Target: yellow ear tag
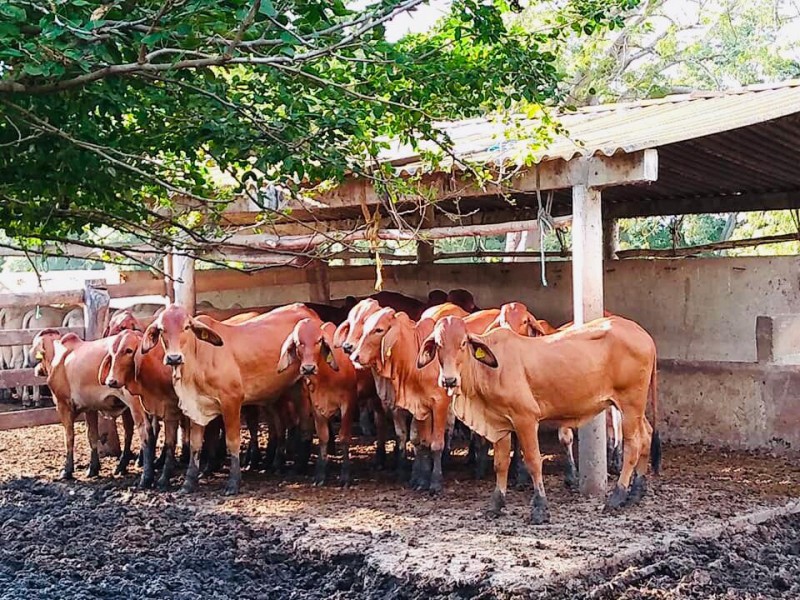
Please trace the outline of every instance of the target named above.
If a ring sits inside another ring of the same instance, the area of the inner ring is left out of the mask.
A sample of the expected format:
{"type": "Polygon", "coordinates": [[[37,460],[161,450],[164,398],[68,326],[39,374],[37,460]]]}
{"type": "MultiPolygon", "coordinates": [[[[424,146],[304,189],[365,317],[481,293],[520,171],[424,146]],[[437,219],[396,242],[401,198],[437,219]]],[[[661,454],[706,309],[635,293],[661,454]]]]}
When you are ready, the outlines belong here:
{"type": "Polygon", "coordinates": [[[476,359],[482,359],[486,357],[487,355],[484,349],[480,347],[477,347],[474,352],[474,355],[476,359]]]}
{"type": "Polygon", "coordinates": [[[40,361],[43,360],[44,357],[42,352],[40,351],[38,351],[35,355],[35,359],[40,361]]]}
{"type": "Polygon", "coordinates": [[[392,351],[390,346],[386,351],[385,355],[388,359],[391,355],[391,353],[392,351]]]}

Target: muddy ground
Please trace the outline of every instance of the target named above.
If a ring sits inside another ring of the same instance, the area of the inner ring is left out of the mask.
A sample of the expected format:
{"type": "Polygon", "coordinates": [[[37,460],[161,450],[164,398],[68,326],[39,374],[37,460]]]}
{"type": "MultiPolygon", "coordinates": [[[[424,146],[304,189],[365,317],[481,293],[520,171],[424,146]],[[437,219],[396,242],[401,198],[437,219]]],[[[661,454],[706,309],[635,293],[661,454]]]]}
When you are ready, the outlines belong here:
{"type": "Polygon", "coordinates": [[[556,456],[549,456],[546,479],[552,523],[536,527],[527,522],[529,492],[510,491],[505,516],[491,521],[482,514],[493,485],[491,478],[475,482],[461,452],[447,472],[445,493],[437,498],[408,490],[389,473],[376,473],[371,466],[372,450],[365,445],[356,447],[353,487],[311,487],[308,477],[246,473],[241,496],[223,498],[224,473],[201,482],[200,492],[190,497],[135,489],[136,468],[129,477],[112,478],[114,459],[104,459],[102,479],[89,481],[82,475],[89,458],[82,425],[76,440],[76,482],[55,482],[62,463],[62,433],[59,426],[0,432],[0,598],[252,598],[524,598],[800,598],[800,516],[783,517],[745,530],[724,530],[724,525],[738,515],[783,505],[800,496],[800,463],[792,459],[691,447],[665,447],[663,476],[650,482],[650,494],[641,505],[621,514],[604,514],[601,502],[573,495],[562,487],[556,456]]]}

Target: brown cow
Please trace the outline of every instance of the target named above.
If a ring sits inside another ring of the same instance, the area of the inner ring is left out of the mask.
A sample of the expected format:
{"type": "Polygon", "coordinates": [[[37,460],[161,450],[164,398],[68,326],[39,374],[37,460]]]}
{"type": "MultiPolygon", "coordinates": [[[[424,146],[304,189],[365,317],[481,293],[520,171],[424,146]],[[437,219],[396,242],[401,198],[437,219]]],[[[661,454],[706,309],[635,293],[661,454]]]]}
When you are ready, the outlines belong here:
{"type": "Polygon", "coordinates": [[[465,289],[458,288],[458,289],[451,289],[447,296],[447,302],[453,303],[459,306],[467,312],[471,313],[479,311],[480,309],[476,304],[472,293],[465,289]]]}
{"type": "Polygon", "coordinates": [[[444,390],[437,385],[437,370],[433,367],[419,371],[414,367],[420,342],[432,331],[434,323],[429,317],[416,324],[403,312],[398,313],[390,308],[383,308],[368,317],[363,327],[363,332],[351,356],[354,364],[375,369],[378,374],[391,382],[397,406],[407,409],[413,416],[419,432],[418,450],[412,474],[412,486],[418,489],[428,489],[433,493],[441,492],[443,480],[441,465],[442,453],[445,447],[445,434],[449,421],[449,400],[444,390]],[[430,453],[434,454],[432,470],[430,464],[430,453]]]}
{"type": "Polygon", "coordinates": [[[436,305],[426,309],[420,316],[418,320],[430,319],[434,321],[437,321],[445,316],[453,316],[466,317],[469,313],[459,306],[453,303],[447,302],[440,305],[436,305]]]}
{"type": "MultiPolygon", "coordinates": [[[[123,419],[131,419],[138,430],[142,447],[147,449],[149,436],[145,415],[140,402],[124,389],[113,390],[100,383],[100,367],[116,338],[106,338],[94,341],[83,341],[75,334],[60,335],[56,330],[46,329],[36,335],[32,343],[34,356],[38,362],[36,369],[37,374],[46,376],[65,432],[66,455],[64,468],[61,474],[61,479],[71,479],[74,471],[74,422],[78,415],[85,414],[91,453],[91,458],[88,476],[93,477],[99,475],[100,466],[98,450],[98,412],[111,416],[123,415],[123,419]]],[[[120,458],[116,473],[123,474],[133,456],[130,451],[130,441],[126,435],[125,450],[120,458]]],[[[140,485],[146,486],[153,473],[143,472],[140,485]]]]}
{"type": "Polygon", "coordinates": [[[206,316],[192,318],[183,307],[172,305],[168,306],[145,331],[140,352],[147,354],[161,340],[165,353],[164,362],[172,368],[172,379],[181,410],[192,420],[190,440],[190,462],[183,489],[187,492],[196,490],[199,475],[198,460],[202,444],[204,426],[220,414],[224,421],[227,448],[230,455],[230,474],[225,494],[238,494],[241,478],[239,451],[241,439],[241,408],[248,404],[264,404],[275,400],[299,379],[299,370],[291,367],[278,375],[277,368],[280,356],[280,341],[285,339],[300,319],[317,317],[311,310],[301,304],[292,304],[234,325],[226,324],[206,316]]]}
{"type": "MultiPolygon", "coordinates": [[[[405,468],[407,461],[407,444],[410,436],[409,427],[410,416],[407,410],[395,405],[394,392],[390,381],[373,370],[371,370],[375,383],[376,393],[380,401],[382,411],[375,407],[376,426],[381,418],[381,411],[391,414],[397,441],[395,448],[396,469],[399,473],[405,468]]],[[[350,355],[361,337],[366,319],[377,311],[381,309],[379,302],[371,297],[357,303],[350,311],[346,320],[338,327],[334,336],[334,347],[341,347],[346,354],[350,355]]],[[[379,460],[385,453],[379,438],[377,449],[379,460]]]]}
{"type": "MultiPolygon", "coordinates": [[[[329,421],[338,411],[341,415],[340,441],[343,451],[343,461],[340,480],[343,485],[349,484],[350,474],[350,455],[349,450],[353,420],[359,401],[359,380],[354,367],[348,356],[340,349],[333,346],[334,323],[323,323],[318,319],[307,318],[298,322],[283,344],[277,372],[281,372],[298,363],[303,383],[302,390],[310,405],[319,442],[319,459],[316,466],[315,485],[324,485],[328,460],[329,421]]],[[[361,371],[367,377],[372,378],[368,372],[361,371]]],[[[363,384],[362,389],[371,387],[363,384]]]]}
{"type": "MultiPolygon", "coordinates": [[[[113,389],[124,388],[134,396],[139,396],[143,407],[147,414],[165,422],[164,456],[165,460],[161,476],[157,484],[160,489],[167,489],[176,465],[175,452],[177,443],[178,427],[183,416],[178,407],[178,399],[173,387],[171,370],[163,364],[163,349],[158,347],[144,356],[140,350],[142,335],[139,331],[128,330],[120,333],[113,342],[101,366],[101,373],[106,377],[100,381],[113,389]]],[[[154,447],[146,457],[152,460],[154,456],[154,447]]],[[[153,465],[146,465],[145,470],[152,473],[153,465]]],[[[155,445],[155,431],[151,446],[155,445]]]]}
{"type": "Polygon", "coordinates": [[[550,336],[529,338],[501,328],[483,337],[470,334],[461,318],[447,317],[439,322],[420,348],[416,366],[427,370],[438,356],[439,383],[454,399],[454,408],[461,419],[495,444],[496,487],[489,510],[496,515],[504,507],[508,473],[511,431],[518,434],[534,484],[531,518],[537,524],[550,520],[542,477],[542,460],[538,439],[539,422],[546,420],[560,421],[565,426],[578,427],[614,403],[623,413],[624,465],[615,488],[607,500],[606,508],[613,509],[638,502],[646,491],[645,476],[649,455],[654,472],[658,473],[660,458],[660,440],[644,416],[648,400],[653,403],[654,424],[657,406],[656,349],[651,336],[635,323],[619,317],[605,318],[550,336]]]}

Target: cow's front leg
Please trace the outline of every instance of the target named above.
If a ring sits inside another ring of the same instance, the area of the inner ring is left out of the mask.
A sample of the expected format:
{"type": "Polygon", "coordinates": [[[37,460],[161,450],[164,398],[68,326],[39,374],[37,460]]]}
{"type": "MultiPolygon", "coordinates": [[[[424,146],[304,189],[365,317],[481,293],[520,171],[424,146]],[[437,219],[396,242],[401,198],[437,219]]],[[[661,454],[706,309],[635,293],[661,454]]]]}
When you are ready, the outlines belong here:
{"type": "Polygon", "coordinates": [[[247,450],[245,454],[244,466],[249,470],[255,471],[259,469],[260,463],[259,432],[259,408],[256,406],[247,406],[242,409],[248,429],[250,439],[247,450]]]}
{"type": "Polygon", "coordinates": [[[117,467],[115,470],[115,475],[126,475],[128,466],[135,457],[131,450],[134,426],[134,419],[129,409],[122,412],[122,418],[124,433],[124,438],[123,451],[119,458],[117,467]]]}
{"type": "Polygon", "coordinates": [[[443,483],[442,462],[446,447],[446,433],[448,428],[452,423],[449,417],[450,410],[449,406],[449,402],[447,400],[437,402],[434,407],[431,426],[432,430],[431,452],[433,461],[429,487],[429,491],[433,494],[437,494],[441,492],[443,488],[443,483]]]}
{"type": "Polygon", "coordinates": [[[318,459],[315,467],[314,486],[321,486],[325,484],[328,460],[328,445],[330,432],[328,420],[322,414],[314,413],[315,428],[319,442],[318,453],[318,459]]]}
{"type": "Polygon", "coordinates": [[[239,493],[241,482],[240,447],[241,445],[241,408],[234,402],[229,401],[225,403],[221,402],[223,406],[228,405],[229,407],[223,414],[223,418],[225,430],[225,438],[230,464],[230,471],[228,480],[225,491],[225,495],[235,495],[239,493]]]}
{"type": "Polygon", "coordinates": [[[155,447],[154,440],[155,436],[151,421],[139,406],[139,409],[132,408],[134,422],[139,435],[141,447],[142,459],[142,474],[139,483],[139,487],[143,489],[152,487],[155,479],[154,471],[155,451],[155,447]]]}
{"type": "Polygon", "coordinates": [[[178,431],[178,419],[170,421],[165,421],[164,428],[165,433],[164,448],[164,453],[165,457],[163,469],[160,477],[157,483],[158,488],[163,491],[169,489],[170,481],[176,466],[176,451],[178,431]]]}
{"type": "MultiPolygon", "coordinates": [[[[492,494],[490,501],[490,505],[487,511],[487,515],[493,517],[500,516],[506,503],[506,498],[508,477],[510,462],[511,440],[511,433],[494,443],[494,465],[496,476],[496,487],[492,494]]],[[[483,439],[488,446],[488,440],[483,439]]]]}
{"type": "Polygon", "coordinates": [[[386,452],[387,430],[387,419],[379,401],[375,399],[372,413],[374,417],[376,436],[376,452],[375,463],[378,470],[383,470],[386,466],[386,452]]]}
{"type": "Polygon", "coordinates": [[[200,425],[190,421],[189,424],[189,438],[190,446],[188,467],[186,472],[184,484],[181,489],[181,493],[190,493],[197,490],[200,471],[200,455],[203,445],[205,430],[205,426],[200,425]]]}
{"type": "Polygon", "coordinates": [[[572,491],[576,491],[578,487],[578,472],[574,458],[573,449],[574,436],[572,428],[567,427],[559,427],[558,432],[559,441],[564,448],[565,456],[565,468],[564,479],[566,487],[572,491]]]}
{"type": "Polygon", "coordinates": [[[406,471],[408,467],[408,443],[410,435],[407,410],[396,408],[392,410],[393,423],[397,440],[395,450],[395,465],[398,478],[402,480],[405,476],[406,471]]]}
{"type": "Polygon", "coordinates": [[[98,413],[95,411],[87,411],[85,414],[85,419],[87,426],[87,434],[91,453],[90,460],[90,464],[87,471],[87,477],[94,478],[99,476],[100,468],[100,463],[98,447],[99,432],[98,421],[98,413]]]}
{"type": "Polygon", "coordinates": [[[354,396],[341,410],[342,422],[339,432],[339,438],[342,449],[343,461],[340,476],[340,481],[341,485],[347,487],[350,483],[350,472],[351,468],[350,453],[350,445],[352,436],[353,418],[354,413],[357,409],[357,401],[354,396]]]}
{"type": "Polygon", "coordinates": [[[531,505],[531,521],[536,525],[550,521],[549,510],[543,483],[542,459],[538,439],[538,421],[523,423],[517,430],[525,462],[532,477],[534,490],[531,505]]]}
{"type": "MultiPolygon", "coordinates": [[[[486,477],[489,467],[489,443],[487,439],[482,436],[473,433],[475,452],[475,473],[476,479],[481,480],[486,477]]],[[[508,458],[510,462],[510,434],[507,444],[508,442],[509,454],[508,458]]],[[[506,465],[506,479],[508,474],[508,465],[506,465]]]]}
{"type": "Polygon", "coordinates": [[[74,427],[75,415],[71,407],[65,402],[59,402],[57,399],[56,404],[59,417],[64,428],[65,444],[65,461],[64,466],[59,476],[63,480],[69,480],[73,479],[74,467],[74,427]]]}

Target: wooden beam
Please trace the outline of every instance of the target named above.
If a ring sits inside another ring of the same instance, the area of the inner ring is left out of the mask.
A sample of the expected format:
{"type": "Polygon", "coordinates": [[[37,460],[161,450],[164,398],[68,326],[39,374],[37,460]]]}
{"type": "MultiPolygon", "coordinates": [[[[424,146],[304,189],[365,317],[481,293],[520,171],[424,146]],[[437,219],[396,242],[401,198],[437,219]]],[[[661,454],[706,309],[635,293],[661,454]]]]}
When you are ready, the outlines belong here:
{"type": "Polygon", "coordinates": [[[33,368],[23,368],[21,369],[4,369],[0,370],[0,389],[9,389],[17,387],[39,385],[47,385],[46,378],[35,376],[33,368]]]}
{"type": "Polygon", "coordinates": [[[330,300],[331,292],[328,271],[328,267],[326,263],[321,261],[316,261],[310,268],[306,269],[309,283],[309,301],[316,303],[327,304],[330,300]]]}
{"type": "Polygon", "coordinates": [[[650,198],[645,194],[638,200],[626,200],[604,204],[604,217],[625,218],[687,214],[696,214],[794,209],[800,208],[800,189],[792,191],[770,192],[745,191],[739,194],[698,196],[687,198],[650,198]]]}
{"type": "MultiPolygon", "coordinates": [[[[433,262],[434,259],[435,241],[417,241],[417,262],[420,264],[429,264],[433,262]]],[[[429,203],[425,208],[425,212],[422,223],[422,227],[431,227],[434,215],[434,205],[429,203]]]]}
{"type": "MultiPolygon", "coordinates": [[[[367,237],[367,231],[359,231],[339,236],[318,234],[303,236],[276,237],[271,234],[244,236],[232,236],[229,241],[230,245],[222,245],[223,252],[236,251],[236,245],[246,246],[268,252],[273,251],[281,252],[308,251],[321,244],[329,243],[333,240],[344,243],[362,240],[367,237]]],[[[432,228],[418,232],[394,229],[382,229],[377,231],[378,239],[399,241],[416,239],[431,240],[459,237],[499,235],[517,231],[525,231],[537,226],[538,220],[528,220],[509,223],[503,223],[469,226],[471,227],[456,226],[432,228]]],[[[570,218],[556,219],[557,225],[566,226],[570,218]]]]}
{"type": "MultiPolygon", "coordinates": [[[[10,329],[8,330],[0,330],[0,347],[20,345],[30,345],[34,337],[42,330],[40,329],[32,329],[28,330],[22,329],[10,329]]],[[[74,333],[81,337],[84,335],[84,327],[61,327],[56,328],[61,334],[74,333]]]]}
{"type": "MultiPolygon", "coordinates": [[[[419,197],[447,200],[534,192],[538,189],[543,190],[567,189],[578,183],[599,189],[608,186],[647,183],[657,180],[658,170],[658,155],[656,150],[651,149],[627,154],[620,154],[610,157],[601,156],[578,158],[567,161],[562,159],[548,160],[537,165],[521,169],[517,174],[501,184],[478,184],[470,173],[460,173],[440,172],[424,175],[418,184],[419,194],[399,198],[398,203],[416,202],[419,197]]],[[[349,180],[332,190],[319,194],[312,194],[313,199],[330,207],[359,207],[365,204],[369,206],[378,204],[382,201],[370,181],[362,178],[349,180]]]]}
{"type": "Polygon", "coordinates": [[[795,242],[800,241],[800,233],[790,233],[740,240],[729,240],[682,248],[654,249],[637,249],[621,250],[616,253],[620,259],[635,258],[671,258],[692,256],[707,252],[726,250],[738,248],[751,247],[768,244],[795,242]]]}
{"type": "MultiPolygon", "coordinates": [[[[105,286],[105,281],[99,280],[90,280],[85,282],[84,299],[84,316],[85,330],[84,339],[88,341],[101,339],[108,324],[109,316],[110,296],[105,286]]],[[[99,423],[99,433],[98,450],[101,456],[118,456],[122,453],[115,419],[100,418],[99,423]]]]}
{"type": "MultiPolygon", "coordinates": [[[[17,410],[0,413],[0,431],[38,426],[59,424],[60,420],[54,407],[45,408],[17,410]]],[[[76,419],[78,421],[83,420],[83,415],[79,415],[76,419]]]]}
{"type": "Polygon", "coordinates": [[[0,308],[27,306],[34,307],[38,305],[44,306],[55,305],[66,305],[70,306],[80,304],[83,300],[83,290],[72,290],[68,291],[47,292],[29,293],[8,293],[0,294],[0,308]]]}
{"type": "MultiPolygon", "coordinates": [[[[573,317],[575,325],[581,325],[587,321],[603,317],[603,234],[600,191],[583,185],[575,185],[573,189],[572,263],[573,273],[573,317]]],[[[604,411],[579,429],[579,486],[582,494],[594,497],[605,497],[607,481],[606,446],[606,418],[604,411]]]]}
{"type": "Polygon", "coordinates": [[[618,257],[617,253],[619,246],[619,223],[617,219],[610,218],[612,219],[603,219],[603,256],[604,260],[616,260],[618,257]]]}

